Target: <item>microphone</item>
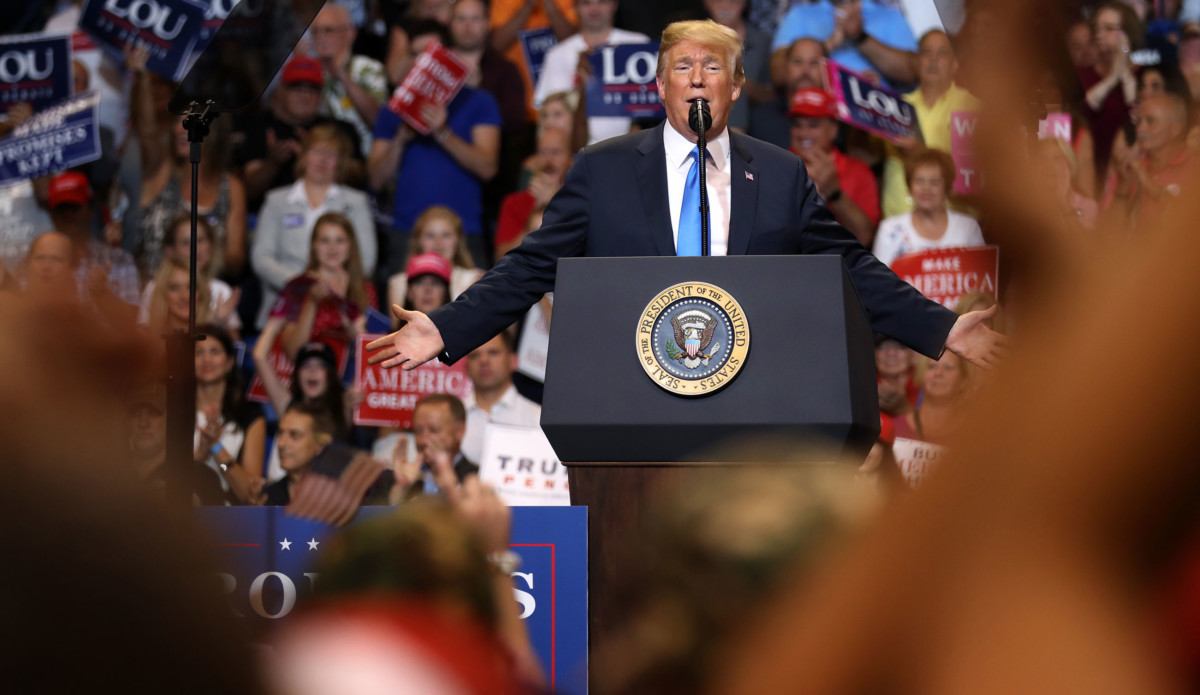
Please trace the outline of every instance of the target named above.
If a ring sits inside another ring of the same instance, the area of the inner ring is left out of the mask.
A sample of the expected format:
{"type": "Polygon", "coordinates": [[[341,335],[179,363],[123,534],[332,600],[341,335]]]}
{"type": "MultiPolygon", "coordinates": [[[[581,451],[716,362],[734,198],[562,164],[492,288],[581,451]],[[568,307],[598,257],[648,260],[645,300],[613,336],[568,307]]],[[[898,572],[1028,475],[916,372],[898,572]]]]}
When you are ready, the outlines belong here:
{"type": "Polygon", "coordinates": [[[698,159],[696,163],[699,175],[701,231],[701,256],[710,256],[710,231],[709,208],[706,181],[706,132],[711,127],[712,121],[708,103],[705,99],[698,97],[691,101],[689,112],[689,126],[698,136],[698,159]]]}
{"type": "Polygon", "coordinates": [[[699,97],[691,101],[688,121],[689,127],[703,139],[707,130],[711,127],[712,121],[708,103],[705,99],[699,97]]]}

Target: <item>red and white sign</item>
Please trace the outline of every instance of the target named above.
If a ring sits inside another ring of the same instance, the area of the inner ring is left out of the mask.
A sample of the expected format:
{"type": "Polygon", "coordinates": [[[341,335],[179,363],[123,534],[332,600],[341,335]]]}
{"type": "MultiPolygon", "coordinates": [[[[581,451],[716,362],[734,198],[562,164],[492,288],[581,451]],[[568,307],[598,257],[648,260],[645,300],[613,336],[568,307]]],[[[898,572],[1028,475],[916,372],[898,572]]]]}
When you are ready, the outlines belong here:
{"type": "Polygon", "coordinates": [[[368,365],[366,345],[382,335],[362,335],[357,338],[354,386],[362,392],[362,401],[353,414],[354,424],[370,426],[391,426],[406,430],[411,430],[413,412],[418,401],[426,395],[443,393],[465,398],[473,389],[466,372],[465,360],[460,360],[450,367],[434,359],[410,371],[399,368],[384,368],[380,365],[368,365]]]}
{"type": "Polygon", "coordinates": [[[929,250],[899,257],[890,265],[893,272],[930,299],[952,308],[963,295],[980,292],[997,298],[998,266],[999,247],[994,246],[929,250]]]}
{"type": "Polygon", "coordinates": [[[388,107],[421,134],[429,134],[430,128],[421,115],[421,107],[425,105],[443,106],[449,103],[465,82],[471,70],[471,66],[435,40],[429,44],[424,51],[416,57],[414,65],[388,102],[388,107]]]}
{"type": "Polygon", "coordinates": [[[893,453],[906,482],[913,488],[919,487],[926,477],[934,470],[946,453],[946,449],[939,445],[918,440],[896,437],[893,446],[893,453]]]}
{"type": "MultiPolygon", "coordinates": [[[[290,389],[294,370],[294,364],[287,356],[278,339],[268,355],[268,360],[277,377],[286,388],[290,389]]],[[[257,372],[251,382],[247,395],[247,399],[255,402],[266,403],[270,402],[270,398],[257,372]]],[[[331,346],[337,359],[339,379],[345,373],[347,360],[347,351],[341,344],[331,346]]]]}
{"type": "Polygon", "coordinates": [[[485,428],[483,453],[480,463],[480,480],[494,488],[498,496],[509,506],[569,506],[570,501],[567,469],[560,461],[540,428],[489,424],[485,428]]]}
{"type": "Polygon", "coordinates": [[[979,113],[974,111],[956,111],[951,113],[951,153],[957,172],[952,190],[953,194],[980,194],[983,189],[983,176],[977,158],[974,143],[979,113]]]}

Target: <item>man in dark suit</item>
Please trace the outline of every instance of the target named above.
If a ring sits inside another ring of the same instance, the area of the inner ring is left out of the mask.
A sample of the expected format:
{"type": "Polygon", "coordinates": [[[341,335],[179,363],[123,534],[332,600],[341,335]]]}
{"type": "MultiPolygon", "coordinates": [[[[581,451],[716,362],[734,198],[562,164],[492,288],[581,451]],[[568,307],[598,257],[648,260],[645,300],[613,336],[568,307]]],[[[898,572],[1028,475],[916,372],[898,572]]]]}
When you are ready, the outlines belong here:
{"type": "Polygon", "coordinates": [[[726,130],[727,115],[743,84],[741,41],[735,33],[712,22],[678,22],[664,30],[657,72],[658,92],[668,116],[665,125],[602,142],[581,152],[546,210],[542,226],[456,300],[429,315],[392,308],[407,326],[370,344],[370,362],[410,369],[436,356],[453,363],[521,317],[530,306],[553,288],[558,258],[576,256],[699,255],[700,232],[692,200],[698,200],[698,181],[692,169],[696,136],[688,124],[688,111],[694,98],[708,101],[712,115],[706,172],[712,233],[711,254],[836,254],[842,257],[875,330],[933,358],[947,348],[978,364],[989,366],[997,359],[1001,338],[983,324],[990,312],[974,312],[961,317],[927,299],[885,267],[835,221],[797,157],[781,149],[726,130]]]}

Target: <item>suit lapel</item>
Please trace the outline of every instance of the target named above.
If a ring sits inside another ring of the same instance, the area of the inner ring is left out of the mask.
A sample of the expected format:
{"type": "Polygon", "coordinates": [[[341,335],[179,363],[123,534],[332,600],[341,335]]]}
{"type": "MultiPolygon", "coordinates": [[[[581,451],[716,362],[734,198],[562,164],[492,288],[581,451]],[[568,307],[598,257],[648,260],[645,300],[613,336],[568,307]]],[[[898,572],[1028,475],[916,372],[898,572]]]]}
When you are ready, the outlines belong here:
{"type": "Polygon", "coordinates": [[[729,237],[727,255],[746,255],[754,226],[758,199],[758,186],[759,172],[751,165],[752,155],[742,145],[742,136],[730,132],[731,151],[731,207],[729,237]]]}
{"type": "Polygon", "coordinates": [[[635,173],[638,183],[646,225],[660,256],[675,256],[676,252],[670,214],[666,174],[666,159],[662,128],[665,126],[661,124],[656,128],[651,130],[638,146],[639,158],[635,165],[635,173]]]}

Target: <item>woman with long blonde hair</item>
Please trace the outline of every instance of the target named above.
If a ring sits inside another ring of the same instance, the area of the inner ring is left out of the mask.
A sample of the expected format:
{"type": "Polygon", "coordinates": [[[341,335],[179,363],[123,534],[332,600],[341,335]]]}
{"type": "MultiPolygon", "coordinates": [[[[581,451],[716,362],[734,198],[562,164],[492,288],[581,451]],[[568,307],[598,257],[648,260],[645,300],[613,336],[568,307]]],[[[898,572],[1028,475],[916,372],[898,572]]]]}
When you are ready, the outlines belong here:
{"type": "MultiPolygon", "coordinates": [[[[232,288],[225,282],[217,278],[218,264],[211,254],[215,243],[215,230],[205,218],[199,217],[197,227],[198,232],[196,257],[198,266],[197,279],[199,287],[207,297],[208,320],[229,330],[237,341],[241,325],[236,311],[240,296],[240,289],[232,288]]],[[[167,225],[164,252],[165,257],[187,265],[190,259],[190,244],[191,240],[190,217],[189,213],[180,213],[167,225]]],[[[148,325],[156,291],[160,286],[157,279],[152,279],[142,292],[138,321],[142,325],[148,325]]],[[[200,305],[200,296],[198,292],[198,305],[200,305]]]]}
{"type": "MultiPolygon", "coordinates": [[[[173,330],[187,330],[189,326],[189,299],[190,271],[187,261],[173,256],[166,256],[160,264],[153,281],[154,287],[150,294],[146,324],[148,332],[152,335],[161,335],[173,330]]],[[[196,296],[197,324],[210,322],[211,313],[208,283],[198,281],[196,296]]]]}

